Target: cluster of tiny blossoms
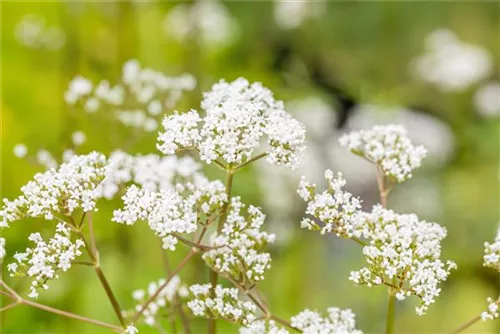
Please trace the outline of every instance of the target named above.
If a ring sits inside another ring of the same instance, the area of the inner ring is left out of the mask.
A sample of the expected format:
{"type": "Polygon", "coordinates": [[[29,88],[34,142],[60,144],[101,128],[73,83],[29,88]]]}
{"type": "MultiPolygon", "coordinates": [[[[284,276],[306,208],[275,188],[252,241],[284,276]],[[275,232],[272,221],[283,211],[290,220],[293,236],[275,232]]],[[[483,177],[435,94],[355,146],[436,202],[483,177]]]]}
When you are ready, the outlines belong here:
{"type": "Polygon", "coordinates": [[[414,146],[407,136],[407,132],[405,128],[399,125],[385,125],[383,126],[375,126],[370,130],[362,130],[350,133],[341,137],[339,141],[341,145],[347,148],[352,152],[365,158],[379,165],[382,169],[385,175],[393,177],[398,182],[402,182],[412,177],[412,170],[421,166],[421,162],[427,152],[425,148],[421,146],[414,146]]]}
{"type": "MultiPolygon", "coordinates": [[[[500,272],[500,228],[497,233],[496,237],[493,243],[485,242],[484,246],[485,248],[485,253],[483,258],[483,262],[484,266],[492,268],[500,272]]],[[[488,304],[488,308],[486,312],[481,313],[482,320],[490,320],[495,319],[500,317],[500,298],[496,299],[496,300],[490,297],[487,300],[488,304]]]]}
{"type": "Polygon", "coordinates": [[[215,296],[211,297],[212,284],[207,284],[201,285],[197,284],[192,286],[188,289],[194,294],[194,299],[186,303],[195,316],[200,316],[209,318],[222,319],[245,326],[248,325],[256,319],[255,314],[257,310],[255,305],[249,301],[241,301],[238,297],[238,289],[234,288],[225,288],[218,284],[214,290],[215,296]]]}
{"type": "Polygon", "coordinates": [[[264,222],[265,216],[258,207],[248,206],[247,215],[243,215],[241,212],[244,207],[239,197],[233,197],[228,209],[229,213],[220,233],[211,240],[211,244],[213,249],[203,254],[203,258],[209,267],[220,273],[227,275],[244,286],[247,282],[250,284],[263,280],[265,271],[270,268],[271,258],[270,254],[262,252],[267,243],[272,243],[275,239],[275,235],[260,230],[264,222]]]}
{"type": "Polygon", "coordinates": [[[109,199],[113,198],[123,186],[131,182],[149,190],[155,190],[172,188],[178,183],[191,182],[195,182],[203,177],[200,164],[190,157],[165,156],[161,156],[153,154],[143,155],[131,155],[119,150],[111,152],[108,161],[106,177],[97,189],[99,196],[109,199]]]}
{"type": "Polygon", "coordinates": [[[334,233],[339,236],[350,238],[354,236],[359,237],[360,233],[357,227],[358,219],[357,215],[361,207],[359,199],[354,197],[348,192],[342,189],[347,183],[340,172],[335,179],[332,170],[325,170],[325,178],[328,184],[328,189],[318,194],[315,193],[315,184],[312,184],[302,177],[297,192],[302,199],[307,202],[306,214],[310,215],[320,220],[324,224],[323,228],[310,218],[304,218],[301,223],[301,227],[316,231],[321,231],[321,234],[330,233],[334,233]]]}
{"type": "Polygon", "coordinates": [[[438,286],[439,282],[446,281],[451,269],[456,269],[456,264],[450,260],[444,263],[440,260],[441,247],[440,242],[446,237],[446,229],[435,223],[420,221],[415,214],[398,214],[379,205],[375,205],[371,213],[360,213],[360,219],[364,222],[359,225],[361,235],[370,242],[362,249],[368,265],[360,270],[351,272],[350,279],[357,284],[363,284],[370,286],[383,284],[390,285],[398,300],[402,300],[411,295],[418,296],[421,300],[421,305],[415,309],[418,315],[424,314],[430,304],[434,302],[441,290],[438,286]]]}
{"type": "Polygon", "coordinates": [[[241,327],[238,334],[260,334],[264,333],[269,334],[289,334],[289,331],[283,328],[276,325],[275,321],[271,320],[267,321],[263,320],[256,320],[246,327],[241,327]]]}
{"type": "Polygon", "coordinates": [[[81,104],[86,112],[93,113],[101,109],[112,110],[119,121],[127,126],[141,128],[147,131],[154,131],[157,127],[157,117],[167,108],[171,108],[177,103],[183,92],[192,90],[197,83],[191,75],[186,74],[176,77],[171,77],[157,71],[147,68],[142,68],[137,60],[130,60],[124,64],[121,82],[112,87],[108,80],[103,80],[94,86],[91,81],[81,76],[75,77],[69,84],[68,89],[65,93],[65,100],[70,105],[81,104]]]}
{"type": "Polygon", "coordinates": [[[11,273],[11,276],[26,276],[33,277],[29,297],[33,298],[37,298],[39,289],[48,290],[47,280],[59,278],[58,271],[64,272],[71,268],[72,261],[83,253],[79,250],[84,244],[81,239],[76,240],[75,242],[71,241],[71,236],[70,229],[60,222],[57,226],[55,235],[47,242],[44,241],[40,233],[34,233],[29,236],[28,240],[36,244],[35,248],[27,248],[24,253],[16,253],[13,258],[17,261],[8,265],[8,269],[11,273]]]}
{"type": "Polygon", "coordinates": [[[205,93],[201,106],[206,114],[203,118],[194,110],[184,114],[176,114],[166,117],[163,121],[165,132],[159,134],[157,148],[166,155],[174,154],[177,149],[192,148],[199,150],[201,159],[208,163],[219,159],[230,165],[235,165],[243,163],[251,159],[255,151],[260,145],[263,135],[267,136],[267,147],[265,151],[269,163],[277,165],[284,165],[293,168],[298,164],[305,149],[305,128],[300,122],[292,118],[284,109],[283,103],[274,99],[272,92],[258,83],[249,83],[246,79],[240,78],[230,83],[221,81],[213,86],[211,90],[205,93]]]}
{"type": "Polygon", "coordinates": [[[43,217],[48,220],[52,219],[58,214],[69,216],[75,209],[80,208],[84,212],[94,211],[97,198],[96,188],[106,175],[106,160],[104,155],[94,152],[87,155],[75,156],[66,163],[61,164],[58,169],[51,169],[43,173],[36,174],[33,181],[29,182],[21,188],[22,195],[11,201],[3,199],[4,206],[0,212],[2,219],[0,226],[7,227],[9,222],[29,217],[43,217]]]}
{"type": "Polygon", "coordinates": [[[342,309],[331,307],[333,308],[328,308],[328,316],[324,317],[317,312],[306,309],[290,319],[292,327],[296,328],[305,334],[315,334],[319,333],[324,334],[335,334],[339,333],[346,334],[361,334],[363,333],[355,328],[355,314],[349,309],[342,310],[342,309]]]}
{"type": "Polygon", "coordinates": [[[124,208],[119,210],[115,210],[113,216],[113,221],[127,225],[131,225],[140,220],[148,222],[150,228],[154,231],[156,235],[162,239],[164,249],[174,250],[178,240],[172,233],[193,233],[197,230],[198,214],[200,210],[208,217],[221,207],[227,200],[227,196],[223,184],[219,181],[208,182],[207,181],[195,186],[190,184],[182,185],[178,185],[177,189],[160,189],[160,191],[153,191],[146,188],[140,188],[135,185],[130,186],[125,194],[122,198],[124,202],[124,208]]]}
{"type": "MultiPolygon", "coordinates": [[[[178,276],[174,276],[160,292],[153,302],[149,303],[144,313],[144,322],[150,326],[154,326],[158,320],[157,318],[162,316],[165,314],[160,314],[161,310],[168,310],[168,307],[174,307],[178,300],[178,298],[188,298],[189,292],[186,286],[181,284],[181,280],[178,276]]],[[[156,282],[151,282],[148,286],[147,290],[139,289],[141,290],[135,290],[132,295],[133,299],[138,303],[135,307],[135,311],[140,311],[146,300],[156,292],[158,288],[165,283],[165,279],[161,279],[156,282]]]]}

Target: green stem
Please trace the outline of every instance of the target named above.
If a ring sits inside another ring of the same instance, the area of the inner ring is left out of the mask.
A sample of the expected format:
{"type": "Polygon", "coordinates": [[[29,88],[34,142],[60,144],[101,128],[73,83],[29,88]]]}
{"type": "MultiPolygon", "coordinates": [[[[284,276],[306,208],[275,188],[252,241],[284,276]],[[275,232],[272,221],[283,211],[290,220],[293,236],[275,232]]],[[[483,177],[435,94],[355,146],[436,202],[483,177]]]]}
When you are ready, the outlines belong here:
{"type": "Polygon", "coordinates": [[[388,299],[387,317],[386,320],[386,334],[393,334],[394,332],[395,309],[395,300],[396,302],[395,296],[392,291],[392,288],[389,288],[388,299]]]}

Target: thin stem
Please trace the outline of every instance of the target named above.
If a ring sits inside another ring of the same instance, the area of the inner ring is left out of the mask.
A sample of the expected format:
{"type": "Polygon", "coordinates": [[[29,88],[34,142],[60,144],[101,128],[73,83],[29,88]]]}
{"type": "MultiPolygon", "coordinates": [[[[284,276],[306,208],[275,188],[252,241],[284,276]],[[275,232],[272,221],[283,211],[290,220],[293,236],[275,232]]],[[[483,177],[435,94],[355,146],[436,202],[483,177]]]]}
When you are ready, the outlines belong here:
{"type": "Polygon", "coordinates": [[[396,300],[391,288],[389,288],[388,299],[388,305],[386,323],[386,334],[390,334],[394,333],[394,329],[395,309],[395,302],[396,300]]]}
{"type": "Polygon", "coordinates": [[[30,306],[56,314],[66,317],[78,320],[89,323],[116,331],[122,331],[121,327],[110,324],[93,319],[74,314],[72,313],[57,309],[44,305],[38,303],[23,299],[21,303],[30,306]]]}
{"type": "Polygon", "coordinates": [[[253,158],[241,164],[234,168],[234,171],[236,171],[244,167],[249,164],[267,156],[269,154],[267,153],[261,153],[253,158]]]}
{"type": "Polygon", "coordinates": [[[87,241],[84,235],[80,230],[78,233],[84,242],[84,246],[92,260],[94,269],[111,303],[115,313],[121,325],[125,328],[126,326],[119,304],[112,290],[110,285],[105,276],[100,266],[99,254],[96,245],[94,234],[92,217],[89,213],[88,217],[88,221],[90,240],[90,245],[87,241]]]}
{"type": "Polygon", "coordinates": [[[378,190],[379,188],[380,201],[381,205],[385,208],[387,208],[387,197],[389,192],[389,188],[386,187],[385,181],[385,177],[384,173],[382,169],[378,164],[377,167],[377,175],[376,173],[377,178],[378,190]]]}
{"type": "Polygon", "coordinates": [[[133,323],[137,322],[137,321],[148,307],[150,303],[154,301],[172,279],[187,263],[196,252],[195,248],[192,248],[186,256],[181,262],[176,269],[174,269],[166,280],[155,292],[155,293],[150,296],[142,306],[140,310],[135,314],[131,321],[133,323]]]}
{"type": "Polygon", "coordinates": [[[177,233],[172,233],[173,236],[182,242],[190,246],[204,251],[213,249],[213,247],[199,244],[192,241],[183,237],[177,233]]]}
{"type": "Polygon", "coordinates": [[[365,242],[356,237],[352,237],[349,239],[351,239],[357,243],[364,246],[368,246],[369,245],[365,242]]]}
{"type": "Polygon", "coordinates": [[[126,326],[125,321],[121,312],[121,309],[116,298],[113,293],[109,284],[105,277],[105,276],[102,270],[99,266],[94,266],[96,273],[100,280],[102,285],[105,290],[108,297],[117,316],[121,325],[125,328],[126,326]]]}
{"type": "Polygon", "coordinates": [[[13,302],[1,308],[0,309],[0,313],[5,311],[11,308],[12,308],[17,306],[22,303],[20,301],[17,301],[13,302]]]}
{"type": "Polygon", "coordinates": [[[94,264],[94,263],[87,261],[73,261],[72,264],[79,265],[92,266],[93,268],[94,264]]]}
{"type": "MultiPolygon", "coordinates": [[[[481,320],[481,315],[479,314],[460,326],[451,333],[454,334],[460,333],[476,323],[481,320]]],[[[500,303],[500,294],[499,297],[497,299],[496,303],[500,303]]]]}
{"type": "Polygon", "coordinates": [[[269,318],[285,326],[298,332],[300,332],[301,331],[291,325],[291,323],[279,317],[272,315],[269,318]]]}

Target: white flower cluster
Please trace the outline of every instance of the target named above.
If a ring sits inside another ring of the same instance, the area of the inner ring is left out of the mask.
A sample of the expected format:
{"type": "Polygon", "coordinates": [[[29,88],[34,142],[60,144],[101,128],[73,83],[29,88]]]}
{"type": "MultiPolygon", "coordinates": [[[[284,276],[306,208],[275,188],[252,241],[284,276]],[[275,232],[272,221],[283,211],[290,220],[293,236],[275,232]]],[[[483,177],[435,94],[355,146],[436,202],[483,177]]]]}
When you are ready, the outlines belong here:
{"type": "Polygon", "coordinates": [[[34,278],[31,285],[29,297],[33,298],[37,298],[39,289],[47,290],[49,287],[47,284],[48,280],[59,278],[58,271],[64,272],[71,268],[72,261],[83,253],[79,250],[84,244],[82,240],[78,239],[74,242],[71,241],[71,236],[70,229],[60,222],[57,226],[55,235],[47,242],[44,241],[40,233],[34,233],[29,236],[28,240],[36,244],[35,248],[27,248],[24,253],[16,253],[13,258],[17,261],[8,265],[8,269],[11,273],[11,276],[28,276],[34,278]]]}
{"type": "Polygon", "coordinates": [[[260,145],[263,136],[267,135],[268,146],[266,150],[268,163],[279,165],[284,165],[293,168],[300,163],[301,157],[305,149],[305,128],[301,123],[291,117],[284,109],[282,101],[276,101],[270,91],[259,83],[249,83],[246,79],[240,78],[228,84],[223,80],[213,86],[211,91],[205,93],[201,106],[207,115],[201,118],[195,110],[185,114],[177,114],[166,117],[163,122],[165,132],[159,134],[157,147],[160,151],[168,155],[172,154],[179,148],[195,148],[199,150],[201,159],[208,163],[220,159],[230,165],[235,165],[243,163],[251,159],[254,152],[260,145]]]}
{"type": "Polygon", "coordinates": [[[197,186],[188,184],[176,189],[162,189],[159,191],[154,191],[144,188],[139,188],[133,185],[128,188],[126,193],[122,198],[124,202],[124,209],[114,211],[112,220],[116,222],[131,225],[140,220],[148,221],[149,226],[155,233],[158,237],[162,238],[164,249],[175,250],[175,246],[178,240],[170,234],[175,233],[192,233],[196,231],[197,227],[198,215],[199,209],[208,216],[220,208],[227,199],[224,186],[220,181],[207,182],[197,186]]]}
{"type": "Polygon", "coordinates": [[[455,91],[461,91],[487,77],[490,73],[493,67],[493,60],[490,54],[483,48],[460,40],[458,36],[453,32],[447,29],[440,29],[431,33],[426,40],[427,52],[417,58],[414,62],[414,73],[421,79],[435,85],[442,90],[446,92],[455,91]]]}
{"type": "Polygon", "coordinates": [[[203,285],[197,284],[192,286],[188,289],[194,294],[194,299],[186,303],[195,316],[207,317],[208,318],[222,319],[245,326],[253,322],[256,318],[255,314],[257,310],[255,305],[249,301],[242,302],[238,297],[238,289],[234,288],[225,288],[220,285],[215,286],[215,298],[211,297],[212,284],[205,284],[203,285]]]}
{"type": "Polygon", "coordinates": [[[480,316],[483,321],[496,319],[500,317],[500,299],[494,300],[493,298],[489,297],[487,299],[488,305],[488,309],[480,314],[480,316]]]}
{"type": "Polygon", "coordinates": [[[275,321],[271,320],[267,321],[263,320],[259,320],[252,322],[249,326],[245,327],[241,327],[238,334],[264,334],[262,333],[269,334],[289,334],[289,331],[283,328],[276,325],[275,321]]]}
{"type": "MultiPolygon", "coordinates": [[[[176,302],[178,297],[183,298],[188,298],[189,292],[186,286],[181,284],[181,280],[178,276],[174,276],[161,291],[154,301],[149,304],[144,312],[144,322],[148,325],[153,327],[158,320],[157,317],[162,316],[158,313],[162,308],[165,309],[171,306],[173,307],[176,302]]],[[[135,290],[132,295],[134,300],[138,303],[135,307],[135,311],[140,311],[145,301],[157,291],[157,289],[165,283],[165,279],[161,279],[156,282],[151,282],[148,286],[147,290],[135,290]]]]}
{"type": "Polygon", "coordinates": [[[269,253],[264,253],[263,250],[266,245],[275,241],[275,235],[260,230],[264,222],[265,216],[258,207],[248,206],[247,215],[240,213],[245,206],[241,201],[239,197],[232,197],[228,210],[228,215],[220,234],[216,235],[211,241],[213,249],[203,254],[203,258],[209,267],[220,273],[229,276],[244,286],[247,282],[250,284],[263,280],[265,271],[271,267],[271,257],[269,253]]]}
{"type": "Polygon", "coordinates": [[[325,3],[313,1],[312,2],[302,1],[288,1],[274,0],[274,18],[279,27],[286,30],[296,29],[309,19],[317,18],[318,17],[325,12],[325,3]]]}
{"type": "Polygon", "coordinates": [[[302,177],[297,191],[301,198],[307,202],[306,214],[313,216],[323,222],[325,226],[321,227],[310,218],[304,218],[301,223],[301,227],[316,231],[321,231],[321,234],[330,233],[334,233],[338,236],[349,238],[354,236],[359,237],[360,233],[357,228],[358,221],[357,217],[358,213],[361,208],[361,201],[350,193],[342,189],[347,183],[340,172],[335,179],[332,170],[325,170],[325,178],[328,184],[328,189],[318,194],[315,193],[315,185],[307,181],[302,177]]]}
{"type": "Polygon", "coordinates": [[[86,112],[92,113],[102,109],[111,109],[118,120],[127,126],[139,128],[150,132],[156,130],[158,116],[167,108],[172,108],[182,96],[183,92],[192,90],[196,84],[195,79],[190,75],[186,74],[176,77],[171,77],[149,68],[142,68],[137,60],[130,60],[124,64],[121,81],[112,87],[108,80],[103,80],[94,86],[91,81],[81,76],[75,77],[69,84],[68,89],[65,93],[65,100],[70,105],[75,105],[78,101],[83,107],[86,112]]]}
{"type": "Polygon", "coordinates": [[[363,333],[355,328],[355,314],[349,309],[342,310],[342,309],[332,307],[327,309],[328,316],[324,317],[317,312],[306,309],[290,319],[292,327],[296,328],[305,334],[361,334],[363,333]]]}
{"type": "Polygon", "coordinates": [[[189,182],[197,184],[204,176],[200,173],[201,167],[195,160],[188,156],[183,157],[171,156],[161,156],[153,154],[143,155],[131,155],[122,151],[118,150],[111,153],[108,161],[106,177],[97,189],[99,196],[109,199],[113,198],[122,186],[132,182],[144,188],[151,190],[155,190],[172,188],[178,183],[184,183],[189,182]]]}
{"type": "Polygon", "coordinates": [[[166,34],[171,36],[180,41],[185,41],[193,36],[194,31],[207,48],[223,45],[229,43],[234,38],[238,31],[237,24],[224,4],[217,1],[203,1],[192,4],[181,3],[170,10],[163,21],[163,27],[166,34]]]}
{"type": "Polygon", "coordinates": [[[139,330],[132,324],[131,324],[127,326],[124,332],[124,334],[135,334],[139,333],[139,330]]]}
{"type": "Polygon", "coordinates": [[[57,169],[51,169],[43,173],[36,174],[33,181],[29,182],[21,188],[22,195],[11,201],[3,199],[4,206],[0,212],[2,219],[0,227],[7,227],[8,223],[26,217],[43,217],[48,220],[54,219],[54,215],[60,214],[68,216],[78,208],[85,212],[94,211],[97,198],[96,188],[106,175],[106,160],[103,154],[93,152],[87,155],[74,156],[71,160],[63,164],[57,169]]]}
{"type": "Polygon", "coordinates": [[[421,305],[415,309],[418,315],[424,314],[430,304],[434,302],[441,290],[438,286],[439,282],[446,281],[451,269],[456,269],[456,264],[450,260],[444,263],[440,260],[441,247],[440,243],[446,236],[446,229],[435,223],[420,221],[415,214],[398,214],[379,205],[375,205],[371,213],[361,213],[359,217],[364,222],[359,225],[361,234],[365,239],[369,240],[369,244],[363,247],[363,253],[369,266],[360,270],[351,272],[349,279],[355,283],[370,286],[384,284],[390,285],[398,300],[402,300],[411,295],[418,296],[421,300],[421,305]]]}
{"type": "Polygon", "coordinates": [[[43,18],[30,14],[28,14],[22,18],[16,26],[15,31],[15,36],[18,42],[23,45],[30,48],[39,49],[58,50],[65,44],[65,34],[61,29],[55,26],[47,26],[45,21],[43,18]]]}
{"type": "Polygon", "coordinates": [[[492,268],[500,272],[500,227],[497,232],[497,234],[493,243],[485,242],[484,245],[484,249],[485,247],[484,253],[485,253],[483,258],[484,264],[484,266],[492,268]]]}
{"type": "Polygon", "coordinates": [[[402,182],[412,177],[412,170],[421,166],[421,161],[425,157],[427,150],[422,146],[414,146],[407,136],[407,132],[405,128],[399,125],[374,126],[371,130],[362,130],[350,133],[341,137],[339,141],[342,146],[347,148],[352,152],[365,158],[379,165],[387,176],[391,176],[398,182],[402,182]]]}

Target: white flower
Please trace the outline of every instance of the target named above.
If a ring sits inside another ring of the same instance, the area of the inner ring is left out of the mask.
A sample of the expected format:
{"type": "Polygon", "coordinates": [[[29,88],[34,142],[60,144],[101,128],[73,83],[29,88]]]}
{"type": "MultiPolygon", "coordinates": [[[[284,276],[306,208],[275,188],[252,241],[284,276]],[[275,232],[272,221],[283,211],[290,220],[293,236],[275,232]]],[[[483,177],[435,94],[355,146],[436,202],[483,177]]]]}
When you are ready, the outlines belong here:
{"type": "Polygon", "coordinates": [[[83,144],[86,140],[86,135],[81,131],[76,131],[72,133],[72,139],[73,143],[75,146],[79,146],[83,144]]]}
{"type": "Polygon", "coordinates": [[[27,147],[23,144],[16,144],[13,149],[14,155],[18,158],[23,158],[27,156],[28,151],[27,147]]]}
{"type": "Polygon", "coordinates": [[[340,172],[335,179],[332,170],[325,170],[325,178],[328,184],[328,190],[315,194],[315,185],[310,183],[303,177],[300,182],[297,192],[307,204],[306,214],[310,215],[320,220],[325,225],[321,227],[315,222],[309,218],[304,218],[301,223],[301,227],[311,230],[321,231],[321,234],[330,233],[334,233],[338,236],[342,236],[348,238],[352,238],[353,236],[360,237],[361,233],[358,227],[359,222],[357,215],[361,208],[361,201],[348,192],[342,189],[345,185],[346,181],[340,172]]]}
{"type": "Polygon", "coordinates": [[[283,328],[276,325],[275,321],[271,320],[267,321],[263,320],[256,320],[246,327],[241,327],[238,334],[289,334],[289,331],[283,328]]]}
{"type": "Polygon", "coordinates": [[[38,163],[48,169],[52,168],[56,168],[58,164],[54,157],[51,154],[51,153],[44,149],[42,149],[37,152],[36,157],[38,163]]]}
{"type": "Polygon", "coordinates": [[[276,22],[280,28],[288,30],[297,28],[303,24],[308,18],[314,18],[320,16],[324,11],[324,4],[320,2],[294,1],[290,1],[274,0],[274,17],[276,22]]]}
{"type": "Polygon", "coordinates": [[[424,314],[429,305],[433,303],[441,290],[437,284],[446,280],[452,269],[456,269],[456,263],[449,261],[444,263],[440,260],[441,250],[441,241],[446,237],[446,229],[435,223],[420,221],[415,214],[398,214],[379,205],[375,205],[371,213],[358,214],[359,223],[358,227],[360,234],[369,242],[363,248],[363,253],[366,259],[367,266],[356,272],[352,272],[349,279],[358,284],[363,284],[369,287],[382,284],[390,284],[399,299],[403,299],[407,296],[413,295],[419,297],[422,305],[416,309],[418,314],[424,314]]]}
{"type": "Polygon", "coordinates": [[[241,210],[245,207],[241,202],[240,197],[233,197],[229,206],[227,218],[220,233],[212,238],[211,244],[215,249],[207,251],[203,254],[203,258],[208,266],[221,273],[231,277],[238,282],[245,284],[245,282],[257,282],[264,279],[264,272],[270,268],[271,257],[269,253],[262,252],[267,243],[272,243],[275,239],[275,235],[260,230],[264,222],[265,216],[258,207],[251,206],[247,209],[248,215],[242,215],[241,210]]]}
{"type": "Polygon", "coordinates": [[[275,101],[271,92],[259,83],[250,84],[247,80],[240,78],[228,84],[223,80],[213,86],[209,92],[205,93],[201,106],[206,112],[206,116],[202,119],[195,110],[185,114],[177,114],[165,117],[163,124],[165,131],[159,134],[157,147],[162,152],[169,155],[182,148],[197,148],[200,152],[200,158],[208,163],[220,159],[230,165],[240,164],[251,159],[255,150],[259,148],[263,136],[267,134],[268,146],[265,152],[268,156],[267,161],[272,164],[283,165],[293,168],[300,162],[305,146],[305,133],[304,126],[293,118],[285,111],[282,101],[275,101]]]}
{"type": "Polygon", "coordinates": [[[328,316],[324,317],[317,312],[306,309],[295,316],[291,317],[291,325],[305,334],[361,334],[363,333],[355,328],[355,314],[349,309],[342,310],[342,309],[331,307],[333,308],[328,308],[328,316]]]}
{"type": "Polygon", "coordinates": [[[210,295],[211,284],[206,284],[202,285],[196,284],[189,288],[195,298],[187,303],[187,304],[195,316],[211,318],[222,319],[245,326],[248,325],[256,319],[256,307],[252,302],[246,301],[244,302],[238,299],[238,289],[234,288],[224,288],[220,285],[215,286],[215,296],[213,299],[210,295]]]}
{"type": "Polygon", "coordinates": [[[40,289],[47,290],[48,288],[47,282],[52,279],[58,279],[60,270],[64,272],[70,269],[74,259],[82,254],[80,248],[85,245],[81,239],[77,239],[75,242],[71,241],[71,236],[70,229],[60,222],[57,226],[55,235],[46,243],[39,233],[34,233],[29,236],[28,240],[36,244],[35,248],[27,248],[24,253],[15,253],[14,258],[17,262],[7,268],[11,272],[11,276],[26,276],[33,277],[29,297],[36,298],[40,289]]]}
{"type": "Polygon", "coordinates": [[[480,114],[486,117],[500,117],[500,82],[489,82],[479,88],[475,94],[474,99],[474,103],[477,110],[480,114]]]}
{"type": "Polygon", "coordinates": [[[500,317],[499,309],[500,307],[500,299],[494,300],[494,299],[490,297],[486,299],[489,304],[488,303],[488,308],[486,311],[482,312],[480,316],[483,321],[496,319],[500,317]]]}
{"type": "Polygon", "coordinates": [[[30,48],[41,49],[56,50],[61,48],[65,41],[65,34],[61,29],[55,26],[46,26],[44,19],[30,14],[24,16],[16,26],[15,31],[15,37],[19,43],[30,48]]]}
{"type": "Polygon", "coordinates": [[[6,226],[10,222],[28,217],[43,217],[48,220],[53,219],[54,215],[59,214],[70,216],[76,209],[80,209],[84,212],[94,211],[97,198],[96,188],[105,176],[105,169],[106,159],[102,154],[94,152],[87,155],[75,156],[69,161],[60,165],[58,169],[51,169],[43,173],[36,174],[33,181],[29,182],[21,188],[22,195],[11,201],[3,198],[3,206],[0,212],[2,219],[0,226],[6,226]]]}
{"type": "Polygon", "coordinates": [[[489,267],[495,269],[499,272],[500,272],[500,228],[499,228],[495,239],[493,243],[484,242],[484,246],[485,250],[484,252],[483,261],[484,266],[489,267]]]}
{"type": "Polygon", "coordinates": [[[404,127],[390,124],[391,125],[375,126],[370,130],[362,130],[345,135],[338,140],[342,146],[347,148],[352,152],[361,156],[379,165],[387,176],[391,176],[398,182],[402,182],[412,177],[412,170],[421,166],[421,162],[427,152],[425,148],[421,146],[414,146],[411,142],[404,127]]]}
{"type": "Polygon", "coordinates": [[[197,207],[206,207],[204,214],[210,215],[217,210],[227,201],[227,196],[224,187],[220,181],[210,182],[206,181],[196,185],[190,184],[180,185],[175,189],[162,189],[159,191],[153,191],[145,188],[141,189],[134,185],[130,186],[127,190],[126,194],[122,197],[125,205],[123,209],[114,211],[112,220],[116,222],[131,225],[140,220],[147,221],[151,230],[155,232],[158,237],[162,238],[164,248],[174,250],[177,239],[171,236],[172,233],[194,233],[197,229],[198,214],[197,207]]]}
{"type": "MultiPolygon", "coordinates": [[[[181,281],[178,276],[174,276],[166,285],[152,302],[148,304],[148,305],[144,312],[144,316],[148,320],[144,322],[150,326],[154,326],[157,321],[161,319],[162,315],[161,312],[162,308],[166,309],[170,306],[174,306],[180,296],[182,298],[180,291],[188,288],[184,285],[181,285],[181,281]]],[[[134,309],[129,312],[132,313],[141,310],[146,300],[154,294],[166,281],[163,277],[161,280],[151,282],[146,290],[135,290],[133,293],[133,298],[137,303],[134,309]]]]}
{"type": "Polygon", "coordinates": [[[129,324],[126,329],[125,328],[124,334],[135,334],[139,333],[139,331],[133,324],[129,324]]]}
{"type": "Polygon", "coordinates": [[[448,92],[457,91],[461,91],[487,77],[490,73],[493,66],[493,61],[491,55],[484,49],[475,45],[462,41],[451,31],[446,29],[440,29],[431,33],[427,38],[427,52],[417,58],[413,64],[413,72],[421,79],[435,85],[443,91],[448,92]]]}

